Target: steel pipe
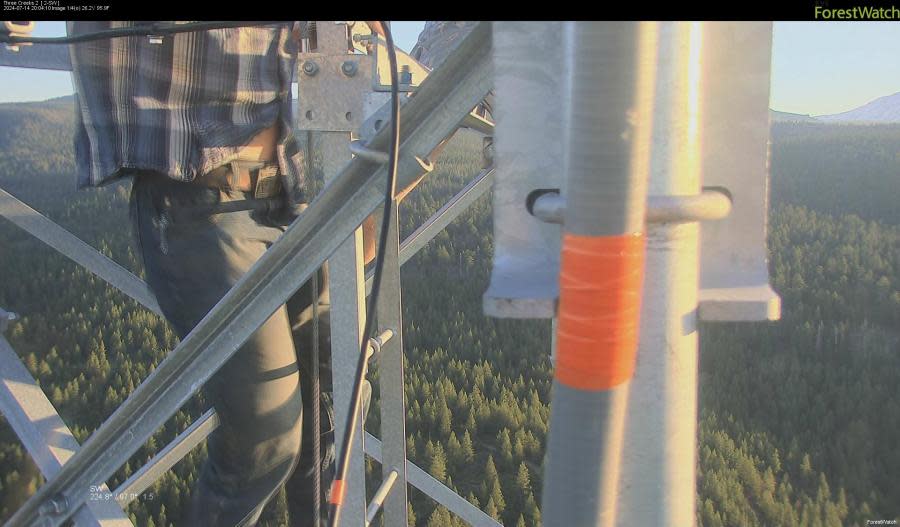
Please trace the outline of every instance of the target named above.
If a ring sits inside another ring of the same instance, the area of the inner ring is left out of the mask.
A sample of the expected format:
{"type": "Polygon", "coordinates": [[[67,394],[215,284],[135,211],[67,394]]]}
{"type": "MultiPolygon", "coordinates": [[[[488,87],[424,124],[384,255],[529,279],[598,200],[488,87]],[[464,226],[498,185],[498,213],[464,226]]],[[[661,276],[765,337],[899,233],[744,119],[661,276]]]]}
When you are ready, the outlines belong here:
{"type": "Polygon", "coordinates": [[[655,23],[576,22],[566,24],[569,94],[563,124],[565,143],[564,169],[568,199],[561,255],[554,377],[541,510],[546,525],[578,527],[616,526],[616,500],[629,385],[635,363],[644,249],[644,226],[650,146],[649,119],[652,106],[652,76],[655,63],[655,23]]]}
{"type": "Polygon", "coordinates": [[[397,470],[392,470],[376,491],[366,511],[366,526],[368,527],[375,518],[388,494],[392,489],[394,484],[397,480],[398,474],[397,470]]]}
{"type": "MultiPolygon", "coordinates": [[[[724,189],[707,189],[696,195],[647,196],[646,219],[647,224],[672,223],[679,223],[718,220],[727,217],[731,211],[732,203],[731,198],[724,189]]],[[[531,210],[532,214],[546,223],[562,224],[566,208],[566,199],[557,193],[548,193],[542,195],[535,200],[531,210]]]]}

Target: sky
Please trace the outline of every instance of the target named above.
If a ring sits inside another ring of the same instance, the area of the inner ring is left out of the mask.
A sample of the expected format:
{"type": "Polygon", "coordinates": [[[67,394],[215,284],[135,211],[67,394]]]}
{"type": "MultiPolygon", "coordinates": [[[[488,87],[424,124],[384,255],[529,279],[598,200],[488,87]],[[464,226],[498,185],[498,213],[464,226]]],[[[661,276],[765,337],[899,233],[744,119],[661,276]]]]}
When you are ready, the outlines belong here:
{"type": "MultiPolygon", "coordinates": [[[[880,97],[900,91],[900,24],[889,22],[776,22],[774,26],[771,104],[772,109],[788,112],[815,115],[838,113],[852,109],[880,97]]],[[[52,72],[0,67],[0,103],[47,99],[73,93],[69,72],[52,72]]],[[[396,42],[400,48],[409,51],[415,43],[425,22],[392,22],[396,42]]],[[[34,35],[39,36],[58,36],[65,33],[64,22],[38,22],[34,35]]]]}

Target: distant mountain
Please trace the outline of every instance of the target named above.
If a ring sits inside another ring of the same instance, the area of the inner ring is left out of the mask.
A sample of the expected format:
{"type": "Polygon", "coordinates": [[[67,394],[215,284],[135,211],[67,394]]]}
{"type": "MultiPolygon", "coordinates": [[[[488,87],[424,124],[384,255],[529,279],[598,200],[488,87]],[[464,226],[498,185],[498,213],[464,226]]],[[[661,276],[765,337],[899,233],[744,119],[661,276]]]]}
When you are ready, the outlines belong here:
{"type": "Polygon", "coordinates": [[[817,116],[816,119],[827,122],[844,123],[896,123],[900,122],[900,91],[895,94],[881,97],[855,109],[849,111],[836,114],[817,116]]]}
{"type": "Polygon", "coordinates": [[[770,117],[772,122],[816,122],[818,119],[809,115],[778,111],[770,109],[770,117]]]}
{"type": "Polygon", "coordinates": [[[74,121],[74,108],[73,95],[40,101],[30,102],[4,103],[0,104],[0,155],[18,155],[27,151],[34,152],[36,142],[66,141],[70,143],[74,121]]]}
{"type": "Polygon", "coordinates": [[[74,104],[74,94],[72,94],[39,101],[17,102],[8,102],[0,103],[0,109],[19,108],[26,109],[40,107],[66,107],[71,109],[74,104]]]}

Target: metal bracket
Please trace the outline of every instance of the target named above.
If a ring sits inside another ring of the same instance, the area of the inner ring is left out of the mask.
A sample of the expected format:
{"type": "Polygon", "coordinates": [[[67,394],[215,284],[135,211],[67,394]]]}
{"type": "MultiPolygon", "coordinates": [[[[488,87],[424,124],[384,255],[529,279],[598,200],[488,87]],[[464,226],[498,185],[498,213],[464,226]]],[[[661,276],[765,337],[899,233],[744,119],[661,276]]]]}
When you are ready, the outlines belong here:
{"type": "Polygon", "coordinates": [[[328,55],[316,53],[299,53],[301,71],[298,75],[297,121],[300,129],[318,131],[337,131],[348,132],[358,130],[363,122],[363,101],[371,89],[367,76],[361,73],[372,68],[372,58],[368,56],[348,54],[328,55]]]}
{"type": "Polygon", "coordinates": [[[314,25],[316,51],[304,51],[298,54],[299,67],[297,72],[298,94],[296,113],[298,128],[304,130],[334,132],[357,132],[364,121],[364,102],[372,90],[368,72],[374,69],[374,58],[369,55],[350,52],[349,36],[360,23],[317,21],[314,25]]]}
{"type": "MultiPolygon", "coordinates": [[[[418,62],[402,50],[396,48],[397,63],[399,70],[399,77],[400,91],[414,91],[431,71],[418,62]]],[[[390,67],[385,39],[375,35],[370,38],[374,43],[375,68],[373,73],[372,84],[373,90],[377,92],[391,92],[390,67]]]]}
{"type": "Polygon", "coordinates": [[[699,126],[703,140],[702,172],[703,184],[728,188],[734,199],[732,213],[725,220],[701,225],[699,316],[704,321],[759,321],[780,319],[780,299],[769,285],[766,238],[768,205],[769,153],[769,102],[772,23],[707,23],[704,32],[703,100],[699,126]]]}
{"type": "Polygon", "coordinates": [[[527,196],[534,188],[564,188],[561,170],[563,159],[562,120],[565,92],[562,82],[565,62],[561,23],[493,23],[496,132],[493,145],[496,170],[492,193],[493,203],[494,258],[489,287],[482,298],[485,315],[502,318],[551,318],[555,315],[558,292],[559,257],[561,232],[559,226],[545,223],[529,214],[525,206],[527,196]]]}
{"type": "MultiPolygon", "coordinates": [[[[769,285],[766,251],[766,227],[768,204],[768,98],[771,49],[771,24],[708,24],[704,39],[714,39],[716,44],[704,43],[703,92],[702,109],[696,113],[703,139],[702,151],[697,150],[704,191],[696,195],[649,196],[647,206],[647,223],[674,223],[723,219],[702,225],[699,306],[700,319],[722,321],[776,320],[780,315],[780,299],[769,285]]],[[[553,24],[536,24],[525,29],[495,22],[494,37],[497,133],[495,140],[497,170],[494,186],[494,259],[490,285],[484,296],[484,314],[502,318],[554,318],[558,293],[560,231],[551,224],[561,224],[566,195],[559,173],[564,161],[559,130],[564,101],[562,46],[557,35],[544,33],[553,24]],[[560,188],[556,194],[545,194],[533,202],[533,216],[526,206],[528,196],[539,189],[560,188]],[[532,35],[530,40],[519,36],[524,32],[532,35]]]]}

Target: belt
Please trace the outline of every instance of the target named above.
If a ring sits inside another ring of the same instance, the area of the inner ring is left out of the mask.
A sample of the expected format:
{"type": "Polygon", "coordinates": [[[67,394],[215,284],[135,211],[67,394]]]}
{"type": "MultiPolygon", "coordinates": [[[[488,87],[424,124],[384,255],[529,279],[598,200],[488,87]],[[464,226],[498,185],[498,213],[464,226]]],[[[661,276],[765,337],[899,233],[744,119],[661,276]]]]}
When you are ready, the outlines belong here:
{"type": "Polygon", "coordinates": [[[215,169],[194,179],[193,183],[208,187],[218,188],[224,190],[234,190],[253,193],[255,198],[268,198],[278,195],[282,189],[278,163],[273,162],[243,161],[236,160],[215,169]]]}

